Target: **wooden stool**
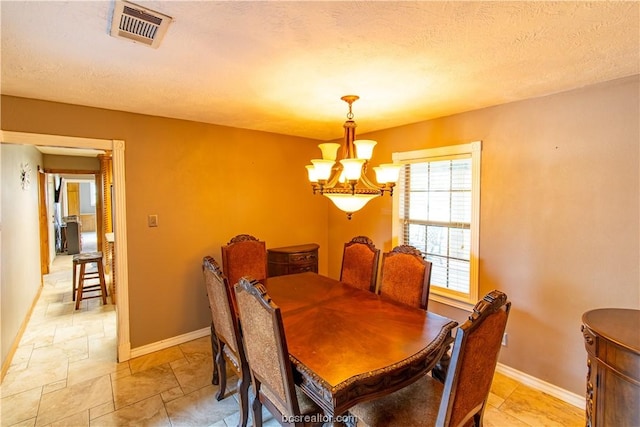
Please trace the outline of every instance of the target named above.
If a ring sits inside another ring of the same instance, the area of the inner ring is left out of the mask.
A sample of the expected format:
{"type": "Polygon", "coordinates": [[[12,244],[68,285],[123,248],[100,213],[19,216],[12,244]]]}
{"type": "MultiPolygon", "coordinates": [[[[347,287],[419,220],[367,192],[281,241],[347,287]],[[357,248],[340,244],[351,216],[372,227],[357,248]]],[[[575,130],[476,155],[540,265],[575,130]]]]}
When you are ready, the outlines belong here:
{"type": "Polygon", "coordinates": [[[82,299],[98,298],[102,297],[102,303],[106,305],[106,300],[107,292],[103,266],[103,257],[102,252],[92,252],[90,253],[81,253],[73,256],[73,290],[72,295],[75,302],[75,310],[79,309],[79,305],[82,299]],[[86,272],[86,264],[95,263],[98,271],[86,272]],[[100,291],[100,294],[88,297],[84,297],[84,292],[100,291]],[[98,279],[100,283],[89,284],[85,284],[85,280],[98,279]],[[81,268],[77,282],[76,279],[76,272],[78,264],[81,268]]]}

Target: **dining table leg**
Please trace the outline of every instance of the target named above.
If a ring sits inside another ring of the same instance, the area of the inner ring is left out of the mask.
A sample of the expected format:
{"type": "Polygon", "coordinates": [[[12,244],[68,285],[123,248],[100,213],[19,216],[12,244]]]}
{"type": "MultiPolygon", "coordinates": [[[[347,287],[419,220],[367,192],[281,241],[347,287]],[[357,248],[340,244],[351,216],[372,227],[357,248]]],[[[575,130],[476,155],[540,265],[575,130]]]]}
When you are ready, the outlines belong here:
{"type": "Polygon", "coordinates": [[[451,347],[450,343],[446,348],[442,356],[433,368],[431,372],[433,378],[439,381],[444,384],[447,373],[450,363],[451,357],[449,351],[451,347]]]}

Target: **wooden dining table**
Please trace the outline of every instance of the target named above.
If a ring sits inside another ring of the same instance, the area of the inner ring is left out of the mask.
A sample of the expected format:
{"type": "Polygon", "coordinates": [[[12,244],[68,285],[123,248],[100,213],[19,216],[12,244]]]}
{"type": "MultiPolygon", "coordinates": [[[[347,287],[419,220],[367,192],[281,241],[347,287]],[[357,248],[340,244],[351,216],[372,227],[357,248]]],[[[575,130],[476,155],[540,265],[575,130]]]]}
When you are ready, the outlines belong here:
{"type": "Polygon", "coordinates": [[[293,365],[296,384],[323,409],[326,417],[334,420],[355,404],[391,393],[411,383],[432,369],[452,343],[452,330],[457,326],[457,322],[437,314],[398,303],[374,293],[357,289],[333,279],[310,272],[267,278],[265,285],[271,298],[281,310],[290,359],[293,365]]]}

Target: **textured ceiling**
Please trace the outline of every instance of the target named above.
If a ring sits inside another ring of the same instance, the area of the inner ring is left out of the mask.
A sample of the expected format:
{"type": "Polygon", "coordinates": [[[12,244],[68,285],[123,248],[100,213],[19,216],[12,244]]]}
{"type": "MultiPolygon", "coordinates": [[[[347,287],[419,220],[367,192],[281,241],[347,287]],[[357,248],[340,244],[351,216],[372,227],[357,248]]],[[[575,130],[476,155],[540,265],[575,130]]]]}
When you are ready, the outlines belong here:
{"type": "Polygon", "coordinates": [[[640,2],[417,2],[351,1],[347,2],[141,1],[135,3],[174,18],[158,50],[109,36],[113,1],[1,1],[1,92],[5,94],[233,126],[322,139],[340,138],[348,106],[339,99],[347,93],[361,96],[353,106],[359,132],[377,130],[526,98],[540,96],[640,73],[640,2]]]}

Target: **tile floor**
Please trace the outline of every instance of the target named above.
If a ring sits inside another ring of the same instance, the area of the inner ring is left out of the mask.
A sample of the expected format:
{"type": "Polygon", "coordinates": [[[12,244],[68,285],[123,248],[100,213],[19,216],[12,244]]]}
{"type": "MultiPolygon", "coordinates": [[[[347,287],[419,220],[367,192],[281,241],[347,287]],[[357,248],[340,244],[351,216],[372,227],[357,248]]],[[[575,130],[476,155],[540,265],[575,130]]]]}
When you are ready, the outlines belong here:
{"type": "MultiPolygon", "coordinates": [[[[117,364],[115,314],[113,305],[102,306],[99,299],[84,300],[79,311],[74,311],[71,296],[71,256],[58,256],[51,274],[46,276],[44,288],[7,374],[1,386],[0,426],[113,426],[136,425],[161,426],[237,426],[238,417],[234,378],[230,379],[226,398],[217,402],[214,396],[218,387],[211,385],[212,360],[209,336],[117,364]]],[[[498,373],[494,380],[488,408],[485,414],[485,426],[585,426],[583,410],[525,386],[498,373]]],[[[265,412],[265,426],[278,426],[277,422],[265,412]]]]}

